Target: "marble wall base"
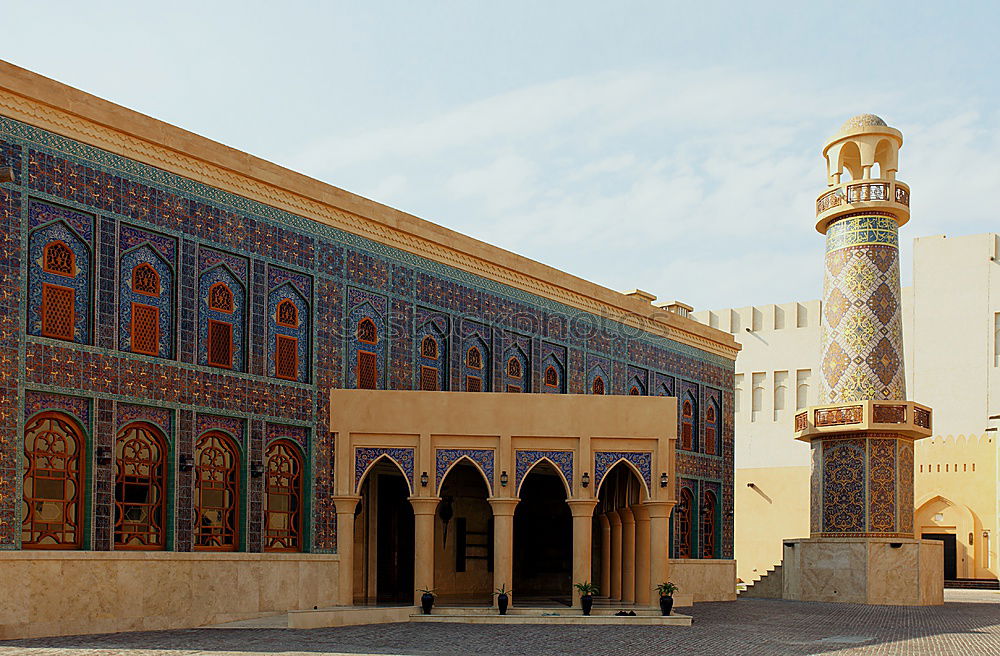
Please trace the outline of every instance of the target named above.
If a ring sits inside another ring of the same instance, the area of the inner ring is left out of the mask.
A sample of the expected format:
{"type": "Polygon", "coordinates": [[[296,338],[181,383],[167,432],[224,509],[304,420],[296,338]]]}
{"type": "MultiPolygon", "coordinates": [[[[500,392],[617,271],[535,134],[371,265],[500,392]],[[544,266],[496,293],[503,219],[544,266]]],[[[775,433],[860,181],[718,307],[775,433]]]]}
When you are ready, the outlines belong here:
{"type": "Polygon", "coordinates": [[[911,606],[943,605],[943,543],[931,540],[867,538],[814,538],[783,541],[783,597],[789,600],[911,606]]]}

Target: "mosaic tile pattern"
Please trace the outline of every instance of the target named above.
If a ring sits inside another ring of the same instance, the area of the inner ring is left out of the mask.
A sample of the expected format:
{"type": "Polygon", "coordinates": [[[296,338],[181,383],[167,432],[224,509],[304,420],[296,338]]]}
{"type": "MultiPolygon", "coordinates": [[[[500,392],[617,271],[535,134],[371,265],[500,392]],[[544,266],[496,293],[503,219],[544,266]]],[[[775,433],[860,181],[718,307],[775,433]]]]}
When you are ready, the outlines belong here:
{"type": "Polygon", "coordinates": [[[410,492],[414,494],[415,484],[414,470],[415,456],[415,449],[403,447],[392,448],[388,447],[356,447],[355,452],[355,490],[359,490],[365,475],[371,467],[380,459],[384,457],[390,459],[398,465],[406,477],[410,492]]]}
{"type": "Polygon", "coordinates": [[[122,225],[122,230],[127,230],[127,239],[120,234],[119,284],[118,299],[119,314],[118,329],[119,349],[131,352],[132,312],[133,302],[155,307],[159,310],[159,336],[158,357],[172,358],[174,338],[174,287],[176,259],[168,259],[164,253],[171,255],[176,252],[176,246],[170,248],[168,238],[158,236],[153,233],[122,225]],[[134,292],[132,285],[133,271],[143,264],[151,266],[159,276],[159,290],[156,296],[134,292]]]}
{"type": "Polygon", "coordinates": [[[119,430],[130,423],[138,421],[147,422],[160,428],[169,441],[173,432],[173,417],[174,413],[171,409],[124,403],[118,403],[116,409],[116,425],[119,430]]]}
{"type": "Polygon", "coordinates": [[[835,221],[828,230],[822,321],[821,403],[868,400],[905,400],[898,252],[896,220],[890,216],[852,215],[835,221]]]}
{"type": "Polygon", "coordinates": [[[645,481],[647,492],[652,489],[652,452],[616,451],[594,451],[594,490],[599,490],[601,482],[606,474],[619,462],[624,460],[632,464],[641,473],[641,478],[645,481]]]}
{"type": "Polygon", "coordinates": [[[205,433],[212,430],[217,430],[225,433],[234,439],[245,451],[247,447],[246,438],[246,420],[241,418],[204,414],[199,414],[196,416],[195,427],[196,437],[199,437],[205,433]]]}
{"type": "Polygon", "coordinates": [[[268,444],[273,441],[279,439],[289,440],[297,444],[306,452],[309,442],[309,429],[302,426],[292,426],[267,422],[265,429],[265,443],[268,444]]]}
{"type": "Polygon", "coordinates": [[[564,476],[568,489],[568,497],[572,494],[574,479],[574,452],[564,450],[519,450],[515,451],[515,495],[518,495],[524,478],[535,464],[544,459],[550,461],[564,476]]]}
{"type": "Polygon", "coordinates": [[[467,459],[480,469],[486,479],[487,486],[491,495],[493,494],[495,451],[491,449],[435,449],[435,481],[439,492],[449,469],[460,460],[467,459]]]}
{"type": "Polygon", "coordinates": [[[30,390],[25,392],[24,413],[25,421],[39,412],[50,410],[57,410],[68,414],[76,418],[85,432],[89,431],[91,415],[91,400],[84,398],[30,390]]]}

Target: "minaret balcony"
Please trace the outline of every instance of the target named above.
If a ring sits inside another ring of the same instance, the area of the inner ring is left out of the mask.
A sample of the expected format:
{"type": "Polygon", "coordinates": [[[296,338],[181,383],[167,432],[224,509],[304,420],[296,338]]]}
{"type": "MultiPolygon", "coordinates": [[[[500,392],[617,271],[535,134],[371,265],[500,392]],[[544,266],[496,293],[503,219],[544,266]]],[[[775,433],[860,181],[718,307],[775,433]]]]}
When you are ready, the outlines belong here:
{"type": "Polygon", "coordinates": [[[932,412],[929,407],[912,401],[892,400],[865,400],[812,406],[794,415],[794,439],[808,442],[819,438],[830,437],[845,433],[878,432],[894,433],[917,439],[932,435],[932,412]]]}
{"type": "Polygon", "coordinates": [[[901,226],[909,220],[910,188],[905,184],[896,180],[874,179],[863,179],[844,182],[829,188],[819,195],[816,202],[817,230],[824,234],[830,222],[841,215],[858,212],[871,211],[889,212],[896,217],[897,223],[901,226]]]}

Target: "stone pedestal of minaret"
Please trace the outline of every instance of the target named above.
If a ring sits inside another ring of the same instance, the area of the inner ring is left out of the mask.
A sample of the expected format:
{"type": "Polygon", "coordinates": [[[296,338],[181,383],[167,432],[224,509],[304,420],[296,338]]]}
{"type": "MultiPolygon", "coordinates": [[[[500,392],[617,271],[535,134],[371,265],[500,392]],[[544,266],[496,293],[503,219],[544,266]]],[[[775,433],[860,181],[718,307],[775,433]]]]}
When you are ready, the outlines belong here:
{"type": "Polygon", "coordinates": [[[914,441],[931,435],[931,409],[906,399],[903,354],[898,247],[898,229],[909,220],[909,187],[895,179],[902,134],[871,114],[851,118],[825,146],[829,187],[817,199],[817,230],[827,237],[822,314],[821,404],[795,415],[795,438],[811,443],[810,538],[783,541],[783,596],[787,599],[897,605],[933,605],[943,603],[943,544],[917,539],[914,534],[913,463],[914,441]]]}

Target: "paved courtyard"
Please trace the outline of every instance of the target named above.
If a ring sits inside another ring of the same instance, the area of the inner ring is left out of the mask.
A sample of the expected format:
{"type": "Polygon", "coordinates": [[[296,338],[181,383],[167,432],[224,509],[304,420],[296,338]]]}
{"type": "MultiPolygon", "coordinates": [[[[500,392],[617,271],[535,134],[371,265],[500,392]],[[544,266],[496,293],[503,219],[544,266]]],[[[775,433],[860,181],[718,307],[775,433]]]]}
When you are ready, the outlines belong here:
{"type": "Polygon", "coordinates": [[[748,655],[867,654],[925,654],[958,656],[1000,654],[1000,592],[948,591],[944,608],[901,608],[759,600],[697,604],[692,611],[694,622],[691,628],[598,626],[591,627],[526,625],[394,624],[294,631],[270,628],[198,629],[0,642],[0,656],[104,656],[247,655],[276,654],[287,655],[352,654],[516,656],[534,654],[606,656],[632,654],[748,655]]]}

